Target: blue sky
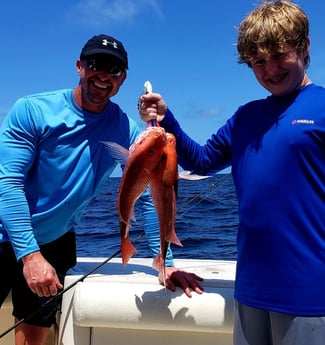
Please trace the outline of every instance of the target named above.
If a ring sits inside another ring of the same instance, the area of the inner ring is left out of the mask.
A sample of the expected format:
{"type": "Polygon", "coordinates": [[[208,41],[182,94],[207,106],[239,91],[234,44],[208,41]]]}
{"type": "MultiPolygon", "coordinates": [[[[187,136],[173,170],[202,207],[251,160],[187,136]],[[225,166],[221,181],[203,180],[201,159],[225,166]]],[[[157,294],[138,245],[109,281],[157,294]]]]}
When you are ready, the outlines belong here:
{"type": "MultiPolygon", "coordinates": [[[[24,95],[42,91],[73,87],[79,82],[75,67],[75,63],[85,42],[94,34],[107,33],[121,40],[129,54],[129,66],[128,77],[119,94],[113,98],[130,115],[138,119],[136,104],[145,80],[150,80],[155,91],[163,94],[168,104],[187,132],[201,144],[242,104],[250,100],[266,96],[266,92],[258,84],[249,68],[236,62],[236,27],[247,13],[251,11],[259,1],[253,0],[222,1],[216,0],[83,0],[30,1],[12,0],[2,3],[0,15],[1,45],[0,70],[2,83],[0,105],[0,123],[16,99],[24,95]]],[[[325,1],[298,0],[296,1],[307,13],[311,22],[311,64],[308,74],[315,83],[325,85],[325,51],[324,47],[325,27],[324,23],[325,1]]]]}

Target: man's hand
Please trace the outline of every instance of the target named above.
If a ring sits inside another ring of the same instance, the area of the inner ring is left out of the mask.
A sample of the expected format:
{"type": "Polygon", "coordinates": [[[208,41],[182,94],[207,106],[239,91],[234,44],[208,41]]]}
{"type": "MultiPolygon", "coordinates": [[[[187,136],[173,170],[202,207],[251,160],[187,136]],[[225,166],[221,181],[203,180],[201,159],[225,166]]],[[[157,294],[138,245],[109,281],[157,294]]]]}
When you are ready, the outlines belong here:
{"type": "Polygon", "coordinates": [[[23,265],[23,273],[27,283],[32,292],[36,294],[40,297],[47,297],[56,295],[58,289],[62,289],[63,287],[59,280],[55,270],[45,259],[39,251],[26,255],[26,256],[22,258],[23,265]]]}
{"type": "MultiPolygon", "coordinates": [[[[200,277],[193,273],[188,272],[180,270],[175,267],[165,267],[166,277],[166,288],[172,291],[176,291],[176,286],[180,286],[188,297],[192,297],[191,290],[192,290],[199,294],[202,294],[203,290],[199,282],[204,280],[200,277]]],[[[159,274],[159,280],[162,285],[163,283],[163,275],[161,271],[159,274]]]]}
{"type": "Polygon", "coordinates": [[[139,100],[138,102],[138,106],[139,114],[142,120],[147,123],[152,120],[159,122],[163,119],[165,115],[167,110],[167,106],[161,95],[156,93],[147,93],[149,94],[142,95],[139,100]]]}

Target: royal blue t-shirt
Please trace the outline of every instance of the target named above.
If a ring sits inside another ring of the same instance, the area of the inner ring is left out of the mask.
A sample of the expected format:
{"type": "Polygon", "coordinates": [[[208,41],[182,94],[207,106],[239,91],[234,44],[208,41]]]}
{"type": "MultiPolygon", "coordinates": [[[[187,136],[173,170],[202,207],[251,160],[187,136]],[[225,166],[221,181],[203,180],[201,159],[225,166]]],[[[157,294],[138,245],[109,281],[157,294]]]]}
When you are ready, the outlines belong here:
{"type": "Polygon", "coordinates": [[[181,129],[174,117],[169,111],[161,124],[176,135],[179,161],[183,168],[201,174],[213,173],[231,165],[233,179],[237,194],[239,207],[239,224],[237,242],[238,252],[235,291],[235,297],[239,302],[258,308],[300,315],[325,315],[325,88],[311,84],[287,96],[281,97],[270,96],[265,99],[254,101],[240,107],[232,117],[202,146],[191,140],[181,129]]]}

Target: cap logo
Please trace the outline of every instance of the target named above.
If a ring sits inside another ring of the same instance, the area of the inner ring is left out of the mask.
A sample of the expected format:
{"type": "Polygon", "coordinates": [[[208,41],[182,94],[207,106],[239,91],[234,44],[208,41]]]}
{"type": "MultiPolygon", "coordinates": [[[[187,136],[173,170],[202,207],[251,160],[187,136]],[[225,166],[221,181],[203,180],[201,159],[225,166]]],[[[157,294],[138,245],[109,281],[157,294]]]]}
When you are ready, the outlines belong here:
{"type": "Polygon", "coordinates": [[[102,45],[106,46],[108,45],[112,45],[116,50],[118,47],[117,42],[113,41],[113,42],[108,41],[107,39],[103,39],[102,44],[102,45]]]}

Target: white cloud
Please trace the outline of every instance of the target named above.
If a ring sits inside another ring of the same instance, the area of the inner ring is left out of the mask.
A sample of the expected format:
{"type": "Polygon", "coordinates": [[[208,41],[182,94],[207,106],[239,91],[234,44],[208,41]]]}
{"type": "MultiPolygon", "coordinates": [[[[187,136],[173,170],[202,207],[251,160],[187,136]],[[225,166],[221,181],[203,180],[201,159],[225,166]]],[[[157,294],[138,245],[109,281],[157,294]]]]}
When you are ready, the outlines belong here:
{"type": "Polygon", "coordinates": [[[107,23],[108,20],[111,23],[123,23],[123,24],[132,22],[136,19],[141,18],[141,15],[149,12],[159,18],[163,18],[163,13],[158,0],[80,0],[77,4],[69,8],[68,12],[65,13],[66,20],[71,21],[71,20],[80,24],[93,27],[97,27],[107,23]]]}
{"type": "Polygon", "coordinates": [[[206,109],[199,109],[195,112],[194,116],[197,117],[203,117],[207,118],[216,117],[220,114],[220,110],[217,108],[208,108],[206,109]]]}

